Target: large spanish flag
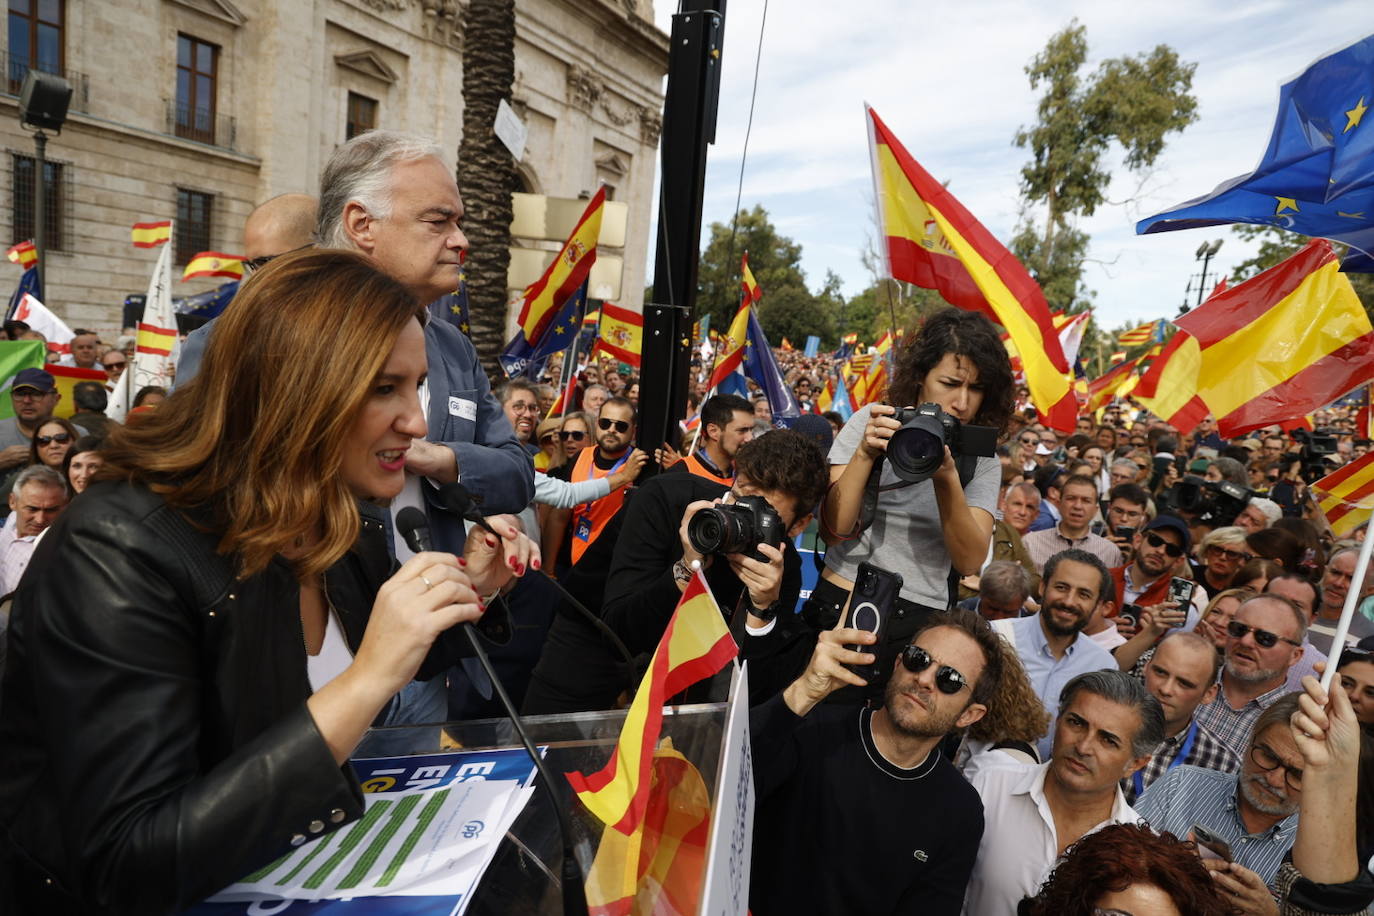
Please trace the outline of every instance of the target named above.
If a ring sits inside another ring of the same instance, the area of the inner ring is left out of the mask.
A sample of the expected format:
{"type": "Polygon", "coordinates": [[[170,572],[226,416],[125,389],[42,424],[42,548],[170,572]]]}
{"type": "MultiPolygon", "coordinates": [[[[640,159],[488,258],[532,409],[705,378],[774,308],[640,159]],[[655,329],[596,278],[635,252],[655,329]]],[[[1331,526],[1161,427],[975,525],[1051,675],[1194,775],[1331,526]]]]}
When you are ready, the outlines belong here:
{"type": "Polygon", "coordinates": [[[131,232],[132,242],[135,247],[146,248],[156,247],[169,241],[171,234],[172,221],[165,220],[156,222],[141,222],[133,224],[131,232]]]}
{"type": "Polygon", "coordinates": [[[1074,428],[1077,412],[1071,377],[1043,292],[1019,261],[938,182],[917,163],[873,111],[867,107],[875,187],[892,278],[938,291],[945,300],[960,308],[983,311],[1007,330],[1024,365],[1027,384],[1043,423],[1066,433],[1074,428]]]}
{"type": "Polygon", "coordinates": [[[187,264],[183,273],[182,281],[198,277],[224,277],[242,280],[244,273],[244,265],[242,256],[210,251],[195,254],[187,264]]]}
{"type": "Polygon", "coordinates": [[[605,302],[602,308],[597,342],[593,351],[609,354],[623,363],[636,367],[641,365],[643,319],[641,314],[605,302]]]}
{"type": "Polygon", "coordinates": [[[1318,503],[1337,537],[1347,536],[1374,514],[1374,452],[1371,452],[1312,483],[1311,487],[1318,503]]]}
{"type": "Polygon", "coordinates": [[[53,364],[48,364],[43,367],[53,376],[56,390],[62,395],[53,411],[55,416],[70,418],[75,411],[74,387],[78,382],[87,381],[98,382],[103,388],[107,381],[107,374],[102,370],[84,369],[53,364]]]}
{"type": "Polygon", "coordinates": [[[1181,329],[1175,333],[1158,357],[1143,374],[1132,395],[1137,401],[1184,434],[1191,432],[1210,412],[1206,404],[1197,394],[1197,386],[1202,367],[1202,355],[1196,339],[1181,329]]]}
{"type": "Polygon", "coordinates": [[[720,671],[739,651],[725,624],[724,617],[699,569],[682,595],[626,716],[616,748],[604,768],[592,774],[570,773],[566,776],[582,803],[605,824],[629,836],[643,821],[651,789],[650,769],[661,730],[663,706],[668,699],[688,687],[720,671]]]}
{"type": "Polygon", "coordinates": [[[545,329],[566,302],[585,281],[596,259],[596,253],[605,202],[605,187],[601,186],[590,200],[581,218],[562,248],[541,277],[523,291],[519,320],[519,331],[530,345],[537,345],[545,329]]]}
{"type": "Polygon", "coordinates": [[[1328,241],[1316,238],[1288,259],[1240,284],[1215,295],[1174,322],[1194,339],[1201,356],[1196,392],[1216,418],[1219,434],[1227,438],[1270,424],[1309,414],[1374,376],[1374,329],[1328,241]]]}

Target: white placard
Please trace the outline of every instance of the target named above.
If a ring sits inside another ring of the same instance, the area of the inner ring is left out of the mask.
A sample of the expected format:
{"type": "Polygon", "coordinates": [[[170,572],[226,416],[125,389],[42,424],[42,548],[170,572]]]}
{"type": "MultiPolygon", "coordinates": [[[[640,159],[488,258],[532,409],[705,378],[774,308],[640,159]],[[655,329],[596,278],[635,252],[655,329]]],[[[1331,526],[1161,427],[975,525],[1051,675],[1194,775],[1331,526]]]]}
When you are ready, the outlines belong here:
{"type": "Polygon", "coordinates": [[[748,905],[755,799],[752,756],[749,731],[749,693],[746,661],[734,673],[726,716],[726,723],[707,850],[707,865],[699,916],[745,916],[748,905]]]}
{"type": "Polygon", "coordinates": [[[496,135],[508,149],[516,163],[521,161],[528,134],[527,128],[505,99],[500,99],[494,125],[494,131],[496,135]]]}

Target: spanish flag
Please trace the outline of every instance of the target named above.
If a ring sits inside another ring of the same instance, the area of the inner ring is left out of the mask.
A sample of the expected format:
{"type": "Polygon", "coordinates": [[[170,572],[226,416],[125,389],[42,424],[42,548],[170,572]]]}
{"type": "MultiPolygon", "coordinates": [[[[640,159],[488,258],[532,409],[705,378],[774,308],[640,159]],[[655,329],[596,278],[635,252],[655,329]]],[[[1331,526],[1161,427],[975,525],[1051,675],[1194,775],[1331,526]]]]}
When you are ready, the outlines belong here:
{"type": "Polygon", "coordinates": [[[651,770],[661,728],[664,702],[689,686],[715,674],[737,656],[738,649],[725,624],[725,619],[699,569],[682,595],[626,716],[617,745],[604,769],[590,775],[567,773],[571,786],[587,809],[605,824],[629,836],[644,822],[652,785],[651,770]]]}
{"type": "Polygon", "coordinates": [[[107,381],[107,374],[102,370],[84,369],[53,364],[46,364],[43,368],[53,376],[56,388],[61,396],[53,412],[56,417],[70,418],[75,411],[74,387],[78,382],[87,381],[99,382],[103,388],[107,381]]]}
{"type": "Polygon", "coordinates": [[[170,240],[172,223],[170,220],[155,222],[141,222],[133,224],[131,233],[133,246],[141,248],[153,248],[165,243],[170,240]]]}
{"type": "Polygon", "coordinates": [[[1137,401],[1185,435],[1192,430],[1211,412],[1197,393],[1197,381],[1202,370],[1202,357],[1195,340],[1185,332],[1178,330],[1144,374],[1132,393],[1137,401]]]}
{"type": "Polygon", "coordinates": [[[224,277],[242,280],[244,273],[243,257],[211,251],[198,253],[190,259],[184,270],[182,280],[186,281],[196,277],[224,277]]]}
{"type": "Polygon", "coordinates": [[[1369,519],[1374,510],[1374,451],[1311,483],[1311,487],[1318,504],[1336,536],[1344,538],[1369,519]]]}
{"type": "Polygon", "coordinates": [[[1183,330],[1170,341],[1167,361],[1162,355],[1151,369],[1160,373],[1157,388],[1168,393],[1168,407],[1202,409],[1191,401],[1194,395],[1217,420],[1219,434],[1226,438],[1310,413],[1369,380],[1374,352],[1374,330],[1346,275],[1339,272],[1339,263],[1328,241],[1317,238],[1283,262],[1234,287],[1217,294],[1174,322],[1183,330]]]}
{"type": "Polygon", "coordinates": [[[1088,392],[1084,412],[1093,413],[1106,406],[1132,377],[1141,359],[1137,358],[1114,366],[1101,376],[1088,384],[1088,392]]]}
{"type": "Polygon", "coordinates": [[[758,303],[761,299],[761,291],[748,264],[747,250],[742,256],[742,269],[741,280],[742,300],[744,304],[750,305],[758,303]]]}
{"type": "Polygon", "coordinates": [[[177,338],[177,330],[173,328],[164,328],[142,322],[137,324],[136,352],[162,356],[169,356],[177,338]]]}
{"type": "Polygon", "coordinates": [[[1069,371],[1043,292],[1016,258],[941,185],[914,160],[871,108],[867,108],[875,187],[892,278],[938,291],[945,300],[963,309],[983,311],[1006,329],[1023,361],[1027,383],[1043,422],[1055,430],[1072,431],[1078,414],[1069,371]]]}
{"type": "Polygon", "coordinates": [[[750,301],[746,298],[733,320],[727,333],[718,346],[715,366],[708,382],[708,390],[713,389],[739,369],[743,361],[747,336],[750,301]]]}
{"type": "Polygon", "coordinates": [[[529,345],[537,345],[544,331],[568,299],[583,285],[595,261],[605,201],[605,189],[603,185],[593,196],[578,223],[555,258],[540,279],[524,290],[518,320],[520,331],[529,345]]]}
{"type": "Polygon", "coordinates": [[[641,356],[643,321],[641,314],[605,302],[601,310],[602,315],[600,324],[599,335],[594,351],[610,355],[624,363],[637,368],[641,365],[641,356]]]}
{"type": "Polygon", "coordinates": [[[20,265],[25,271],[34,266],[38,260],[38,256],[35,245],[31,239],[14,244],[7,251],[8,260],[20,265]]]}

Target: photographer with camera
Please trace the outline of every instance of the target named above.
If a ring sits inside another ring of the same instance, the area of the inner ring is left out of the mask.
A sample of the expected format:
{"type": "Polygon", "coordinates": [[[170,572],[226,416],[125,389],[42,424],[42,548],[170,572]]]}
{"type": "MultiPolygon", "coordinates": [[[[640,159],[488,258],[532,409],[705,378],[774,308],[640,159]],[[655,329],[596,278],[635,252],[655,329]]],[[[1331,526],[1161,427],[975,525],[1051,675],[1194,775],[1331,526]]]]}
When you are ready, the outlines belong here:
{"type": "MultiPolygon", "coordinates": [[[[861,561],[902,576],[902,586],[878,653],[878,669],[888,673],[896,656],[926,616],[952,604],[955,578],[978,572],[987,556],[1002,468],[994,455],[996,440],[1009,421],[1014,390],[1009,359],[992,323],[982,314],[948,308],[933,314],[896,354],[890,403],[868,405],[852,415],[829,452],[831,487],[822,505],[821,533],[828,547],[822,577],[802,613],[816,631],[832,628],[846,604],[861,561]]],[[[880,693],[884,685],[876,682],[866,689],[880,693]]]]}

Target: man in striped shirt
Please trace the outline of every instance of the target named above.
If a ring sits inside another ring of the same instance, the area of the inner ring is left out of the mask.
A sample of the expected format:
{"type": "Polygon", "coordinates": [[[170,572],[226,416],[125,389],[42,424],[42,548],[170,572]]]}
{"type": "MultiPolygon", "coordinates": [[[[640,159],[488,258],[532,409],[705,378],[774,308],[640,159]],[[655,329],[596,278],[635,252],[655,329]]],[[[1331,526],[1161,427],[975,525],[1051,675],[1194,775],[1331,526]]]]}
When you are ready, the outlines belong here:
{"type": "Polygon", "coordinates": [[[1271,884],[1296,835],[1301,792],[1303,759],[1291,735],[1289,720],[1298,707],[1298,694],[1289,694],[1271,705],[1260,715],[1238,776],[1190,765],[1171,769],[1144,793],[1134,806],[1156,831],[1166,831],[1184,839],[1198,825],[1227,842],[1234,863],[1253,872],[1264,885],[1271,884]]]}
{"type": "Polygon", "coordinates": [[[1145,666],[1144,679],[1146,690],[1159,701],[1165,716],[1165,738],[1154,750],[1148,763],[1121,785],[1128,802],[1133,804],[1141,794],[1167,771],[1184,765],[1201,767],[1233,774],[1240,769],[1240,758],[1195,719],[1195,713],[1199,706],[1214,699],[1218,690],[1217,679],[1220,662],[1212,643],[1194,632],[1175,631],[1160,642],[1153,656],[1145,666]]]}

